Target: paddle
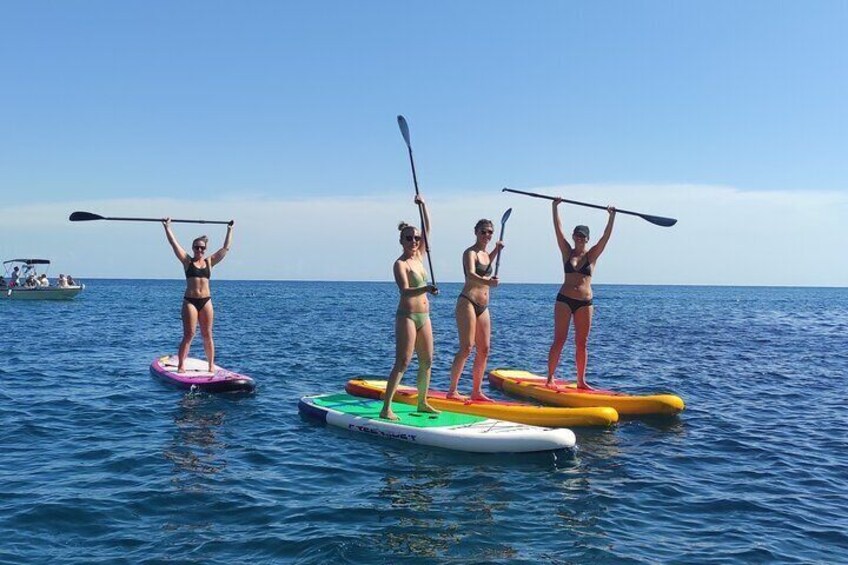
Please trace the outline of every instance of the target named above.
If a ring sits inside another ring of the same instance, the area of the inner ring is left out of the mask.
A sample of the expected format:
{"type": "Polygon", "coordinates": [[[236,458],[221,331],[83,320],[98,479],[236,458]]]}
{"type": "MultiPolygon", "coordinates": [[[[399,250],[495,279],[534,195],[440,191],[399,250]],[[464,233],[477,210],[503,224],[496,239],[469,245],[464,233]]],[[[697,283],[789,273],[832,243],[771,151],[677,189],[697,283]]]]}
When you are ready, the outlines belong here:
{"type": "MultiPolygon", "coordinates": [[[[82,221],[102,220],[123,221],[135,221],[158,222],[162,222],[163,218],[141,218],[119,217],[106,217],[93,213],[80,211],[76,211],[70,215],[69,220],[73,222],[82,221]]],[[[180,219],[171,219],[171,223],[185,223],[208,224],[224,224],[228,225],[232,223],[231,221],[192,220],[180,219]]]]}
{"type": "MultiPolygon", "coordinates": [[[[501,229],[499,239],[499,241],[503,241],[503,236],[505,228],[505,225],[510,216],[512,212],[512,208],[509,208],[503,215],[501,219],[501,229]]],[[[494,277],[497,277],[499,268],[500,261],[502,253],[502,247],[497,256],[494,277]]]]}
{"type": "MultiPolygon", "coordinates": [[[[637,216],[653,224],[664,227],[670,227],[677,223],[676,219],[650,215],[616,208],[617,213],[627,214],[637,216]]],[[[551,200],[556,200],[556,197],[513,189],[505,188],[501,191],[526,195],[537,198],[541,198],[551,200]]],[[[606,206],[597,205],[561,198],[559,199],[564,202],[586,207],[607,210],[606,206]]]]}
{"type": "MultiPolygon", "coordinates": [[[[398,124],[407,147],[411,166],[416,196],[420,196],[418,185],[417,177],[410,140],[410,135],[408,125],[405,119],[402,115],[397,115],[398,124]]],[[[430,273],[433,286],[436,287],[435,277],[433,269],[427,231],[424,225],[424,216],[422,206],[418,205],[421,224],[421,231],[427,255],[430,273]]]]}

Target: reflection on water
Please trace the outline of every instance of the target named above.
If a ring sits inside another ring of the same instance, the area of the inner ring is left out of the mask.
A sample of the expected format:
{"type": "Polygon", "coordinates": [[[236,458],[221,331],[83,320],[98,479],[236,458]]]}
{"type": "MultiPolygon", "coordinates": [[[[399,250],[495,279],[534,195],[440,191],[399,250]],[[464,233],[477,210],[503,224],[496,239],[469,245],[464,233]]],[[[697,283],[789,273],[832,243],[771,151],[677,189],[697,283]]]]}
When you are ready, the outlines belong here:
{"type": "Polygon", "coordinates": [[[217,474],[225,469],[227,464],[223,456],[226,445],[217,438],[217,431],[225,420],[226,412],[212,407],[216,399],[204,393],[191,392],[181,397],[178,407],[174,414],[174,431],[172,443],[164,449],[164,456],[175,464],[173,482],[179,485],[182,490],[202,490],[205,476],[217,474]]]}

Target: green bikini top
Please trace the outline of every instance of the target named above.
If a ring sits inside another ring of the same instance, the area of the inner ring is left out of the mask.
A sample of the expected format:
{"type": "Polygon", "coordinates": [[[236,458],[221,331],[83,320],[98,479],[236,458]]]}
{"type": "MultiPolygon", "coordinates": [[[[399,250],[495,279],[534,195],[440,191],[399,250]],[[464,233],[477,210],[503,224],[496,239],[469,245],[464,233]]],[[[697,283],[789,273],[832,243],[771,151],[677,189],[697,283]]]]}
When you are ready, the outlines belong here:
{"type": "Polygon", "coordinates": [[[419,277],[418,273],[411,269],[410,268],[409,281],[412,288],[421,288],[427,285],[427,274],[425,270],[423,278],[419,277]]]}

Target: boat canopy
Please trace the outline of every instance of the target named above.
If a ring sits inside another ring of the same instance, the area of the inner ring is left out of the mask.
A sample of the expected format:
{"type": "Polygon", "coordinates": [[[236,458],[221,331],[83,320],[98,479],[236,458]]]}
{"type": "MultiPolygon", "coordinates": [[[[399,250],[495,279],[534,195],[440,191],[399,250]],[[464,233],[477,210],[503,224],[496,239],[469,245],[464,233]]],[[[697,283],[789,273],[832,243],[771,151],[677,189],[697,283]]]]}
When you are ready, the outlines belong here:
{"type": "Polygon", "coordinates": [[[9,260],[3,262],[4,265],[11,263],[23,263],[27,265],[49,265],[51,260],[43,259],[13,259],[9,260]]]}

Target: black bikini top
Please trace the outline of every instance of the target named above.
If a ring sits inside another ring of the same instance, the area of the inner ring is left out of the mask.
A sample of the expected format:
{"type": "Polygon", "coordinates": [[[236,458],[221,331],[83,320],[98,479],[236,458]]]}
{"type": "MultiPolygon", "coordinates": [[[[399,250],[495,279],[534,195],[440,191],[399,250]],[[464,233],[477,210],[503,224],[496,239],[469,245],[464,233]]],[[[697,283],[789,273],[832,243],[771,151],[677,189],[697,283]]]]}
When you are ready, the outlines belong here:
{"type": "Polygon", "coordinates": [[[479,276],[483,277],[492,275],[493,270],[491,262],[487,264],[483,264],[479,259],[475,252],[475,263],[474,272],[479,276]]]}
{"type": "Polygon", "coordinates": [[[202,278],[211,279],[211,269],[208,258],[203,260],[205,265],[202,269],[195,266],[194,261],[190,261],[188,265],[185,270],[185,274],[186,278],[202,278]]]}
{"type": "Polygon", "coordinates": [[[564,273],[572,273],[576,272],[585,276],[592,276],[592,266],[588,260],[588,256],[586,256],[586,261],[584,265],[578,271],[572,264],[570,260],[565,261],[564,268],[564,273]]]}

